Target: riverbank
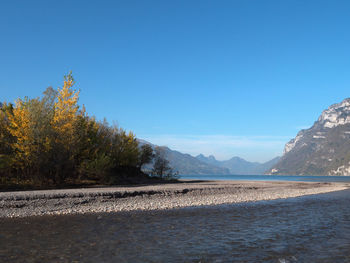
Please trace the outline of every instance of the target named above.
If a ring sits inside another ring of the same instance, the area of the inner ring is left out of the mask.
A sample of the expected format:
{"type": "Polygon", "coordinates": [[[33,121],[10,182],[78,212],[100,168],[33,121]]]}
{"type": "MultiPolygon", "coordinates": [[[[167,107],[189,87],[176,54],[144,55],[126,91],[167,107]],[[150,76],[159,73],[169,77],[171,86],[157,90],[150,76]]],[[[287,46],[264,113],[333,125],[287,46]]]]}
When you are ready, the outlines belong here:
{"type": "Polygon", "coordinates": [[[19,217],[64,214],[80,214],[98,212],[111,212],[141,210],[159,210],[186,207],[215,205],[277,199],[324,193],[342,190],[350,188],[350,183],[326,183],[310,182],[232,181],[182,181],[182,183],[159,185],[96,188],[52,190],[38,191],[4,192],[0,194],[0,217],[19,217]]]}

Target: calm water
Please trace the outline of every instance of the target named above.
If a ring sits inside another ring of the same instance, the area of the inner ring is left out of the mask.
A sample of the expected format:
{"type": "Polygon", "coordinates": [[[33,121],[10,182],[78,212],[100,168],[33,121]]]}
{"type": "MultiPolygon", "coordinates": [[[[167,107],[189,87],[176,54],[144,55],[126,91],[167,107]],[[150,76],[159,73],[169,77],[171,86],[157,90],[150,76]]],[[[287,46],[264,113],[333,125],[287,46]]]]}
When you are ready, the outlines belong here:
{"type": "Polygon", "coordinates": [[[227,205],[203,208],[191,208],[157,212],[142,212],[61,216],[50,216],[21,219],[0,219],[0,262],[350,262],[350,190],[285,200],[267,201],[237,205],[227,205]]]}
{"type": "Polygon", "coordinates": [[[350,182],[350,176],[291,176],[271,175],[180,175],[180,179],[211,180],[252,180],[257,181],[261,180],[270,181],[299,181],[322,182],[350,182]]]}

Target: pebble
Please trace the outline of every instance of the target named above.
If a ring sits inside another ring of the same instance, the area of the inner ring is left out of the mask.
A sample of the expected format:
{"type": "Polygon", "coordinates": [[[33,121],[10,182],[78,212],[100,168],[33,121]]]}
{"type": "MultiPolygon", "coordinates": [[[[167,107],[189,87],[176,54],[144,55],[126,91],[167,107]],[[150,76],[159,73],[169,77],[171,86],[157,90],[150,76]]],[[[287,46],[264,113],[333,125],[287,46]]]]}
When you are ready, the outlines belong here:
{"type": "MultiPolygon", "coordinates": [[[[44,191],[12,192],[0,193],[0,217],[17,217],[36,216],[52,214],[56,215],[65,214],[81,214],[95,212],[111,212],[141,210],[154,210],[178,208],[194,206],[215,205],[276,199],[323,193],[340,190],[349,189],[350,185],[346,183],[329,183],[325,184],[315,183],[287,182],[241,182],[209,181],[204,183],[180,184],[157,186],[140,187],[128,189],[121,188],[89,189],[58,190],[44,191]],[[117,193],[122,193],[128,197],[119,198],[117,193]],[[139,196],[132,196],[132,192],[140,192],[139,196]],[[152,194],[147,195],[147,191],[152,191],[152,194]],[[159,191],[155,194],[154,195],[154,191],[159,191]]],[[[96,219],[101,219],[100,215],[96,219]]]]}

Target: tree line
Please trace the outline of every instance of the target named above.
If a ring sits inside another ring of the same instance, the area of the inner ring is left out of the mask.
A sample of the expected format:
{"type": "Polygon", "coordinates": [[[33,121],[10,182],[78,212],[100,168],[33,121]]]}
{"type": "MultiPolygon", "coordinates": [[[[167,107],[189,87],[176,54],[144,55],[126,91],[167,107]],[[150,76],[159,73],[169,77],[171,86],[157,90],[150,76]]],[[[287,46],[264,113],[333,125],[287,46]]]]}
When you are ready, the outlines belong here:
{"type": "Polygon", "coordinates": [[[71,73],[64,77],[63,86],[56,90],[50,87],[45,90],[42,97],[17,99],[15,103],[4,103],[0,105],[0,184],[20,183],[32,185],[62,185],[87,180],[104,183],[117,183],[132,177],[141,177],[145,178],[145,174],[141,171],[142,166],[154,161],[154,167],[151,173],[160,177],[173,174],[161,148],[154,149],[148,144],[140,146],[134,134],[116,126],[111,126],[105,121],[97,121],[95,117],[88,115],[84,107],[78,106],[79,91],[73,88],[75,83],[71,73]]]}

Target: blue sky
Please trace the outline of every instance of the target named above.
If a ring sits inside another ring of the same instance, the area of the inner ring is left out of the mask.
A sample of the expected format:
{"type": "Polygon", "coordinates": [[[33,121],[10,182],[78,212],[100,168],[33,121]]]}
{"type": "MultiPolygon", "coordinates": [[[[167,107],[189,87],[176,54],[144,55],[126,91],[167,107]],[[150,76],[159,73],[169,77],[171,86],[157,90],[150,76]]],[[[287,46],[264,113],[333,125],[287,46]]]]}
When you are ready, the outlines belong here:
{"type": "Polygon", "coordinates": [[[23,96],[36,97],[48,86],[59,87],[62,82],[62,76],[71,69],[81,92],[80,103],[85,105],[89,113],[134,132],[140,138],[194,155],[201,153],[214,155],[219,159],[227,159],[233,156],[240,156],[251,161],[266,161],[282,153],[284,144],[302,128],[311,126],[324,108],[349,96],[350,84],[350,1],[288,1],[251,0],[209,1],[190,0],[182,1],[57,1],[30,1],[2,0],[0,6],[0,101],[11,101],[23,96]]]}

